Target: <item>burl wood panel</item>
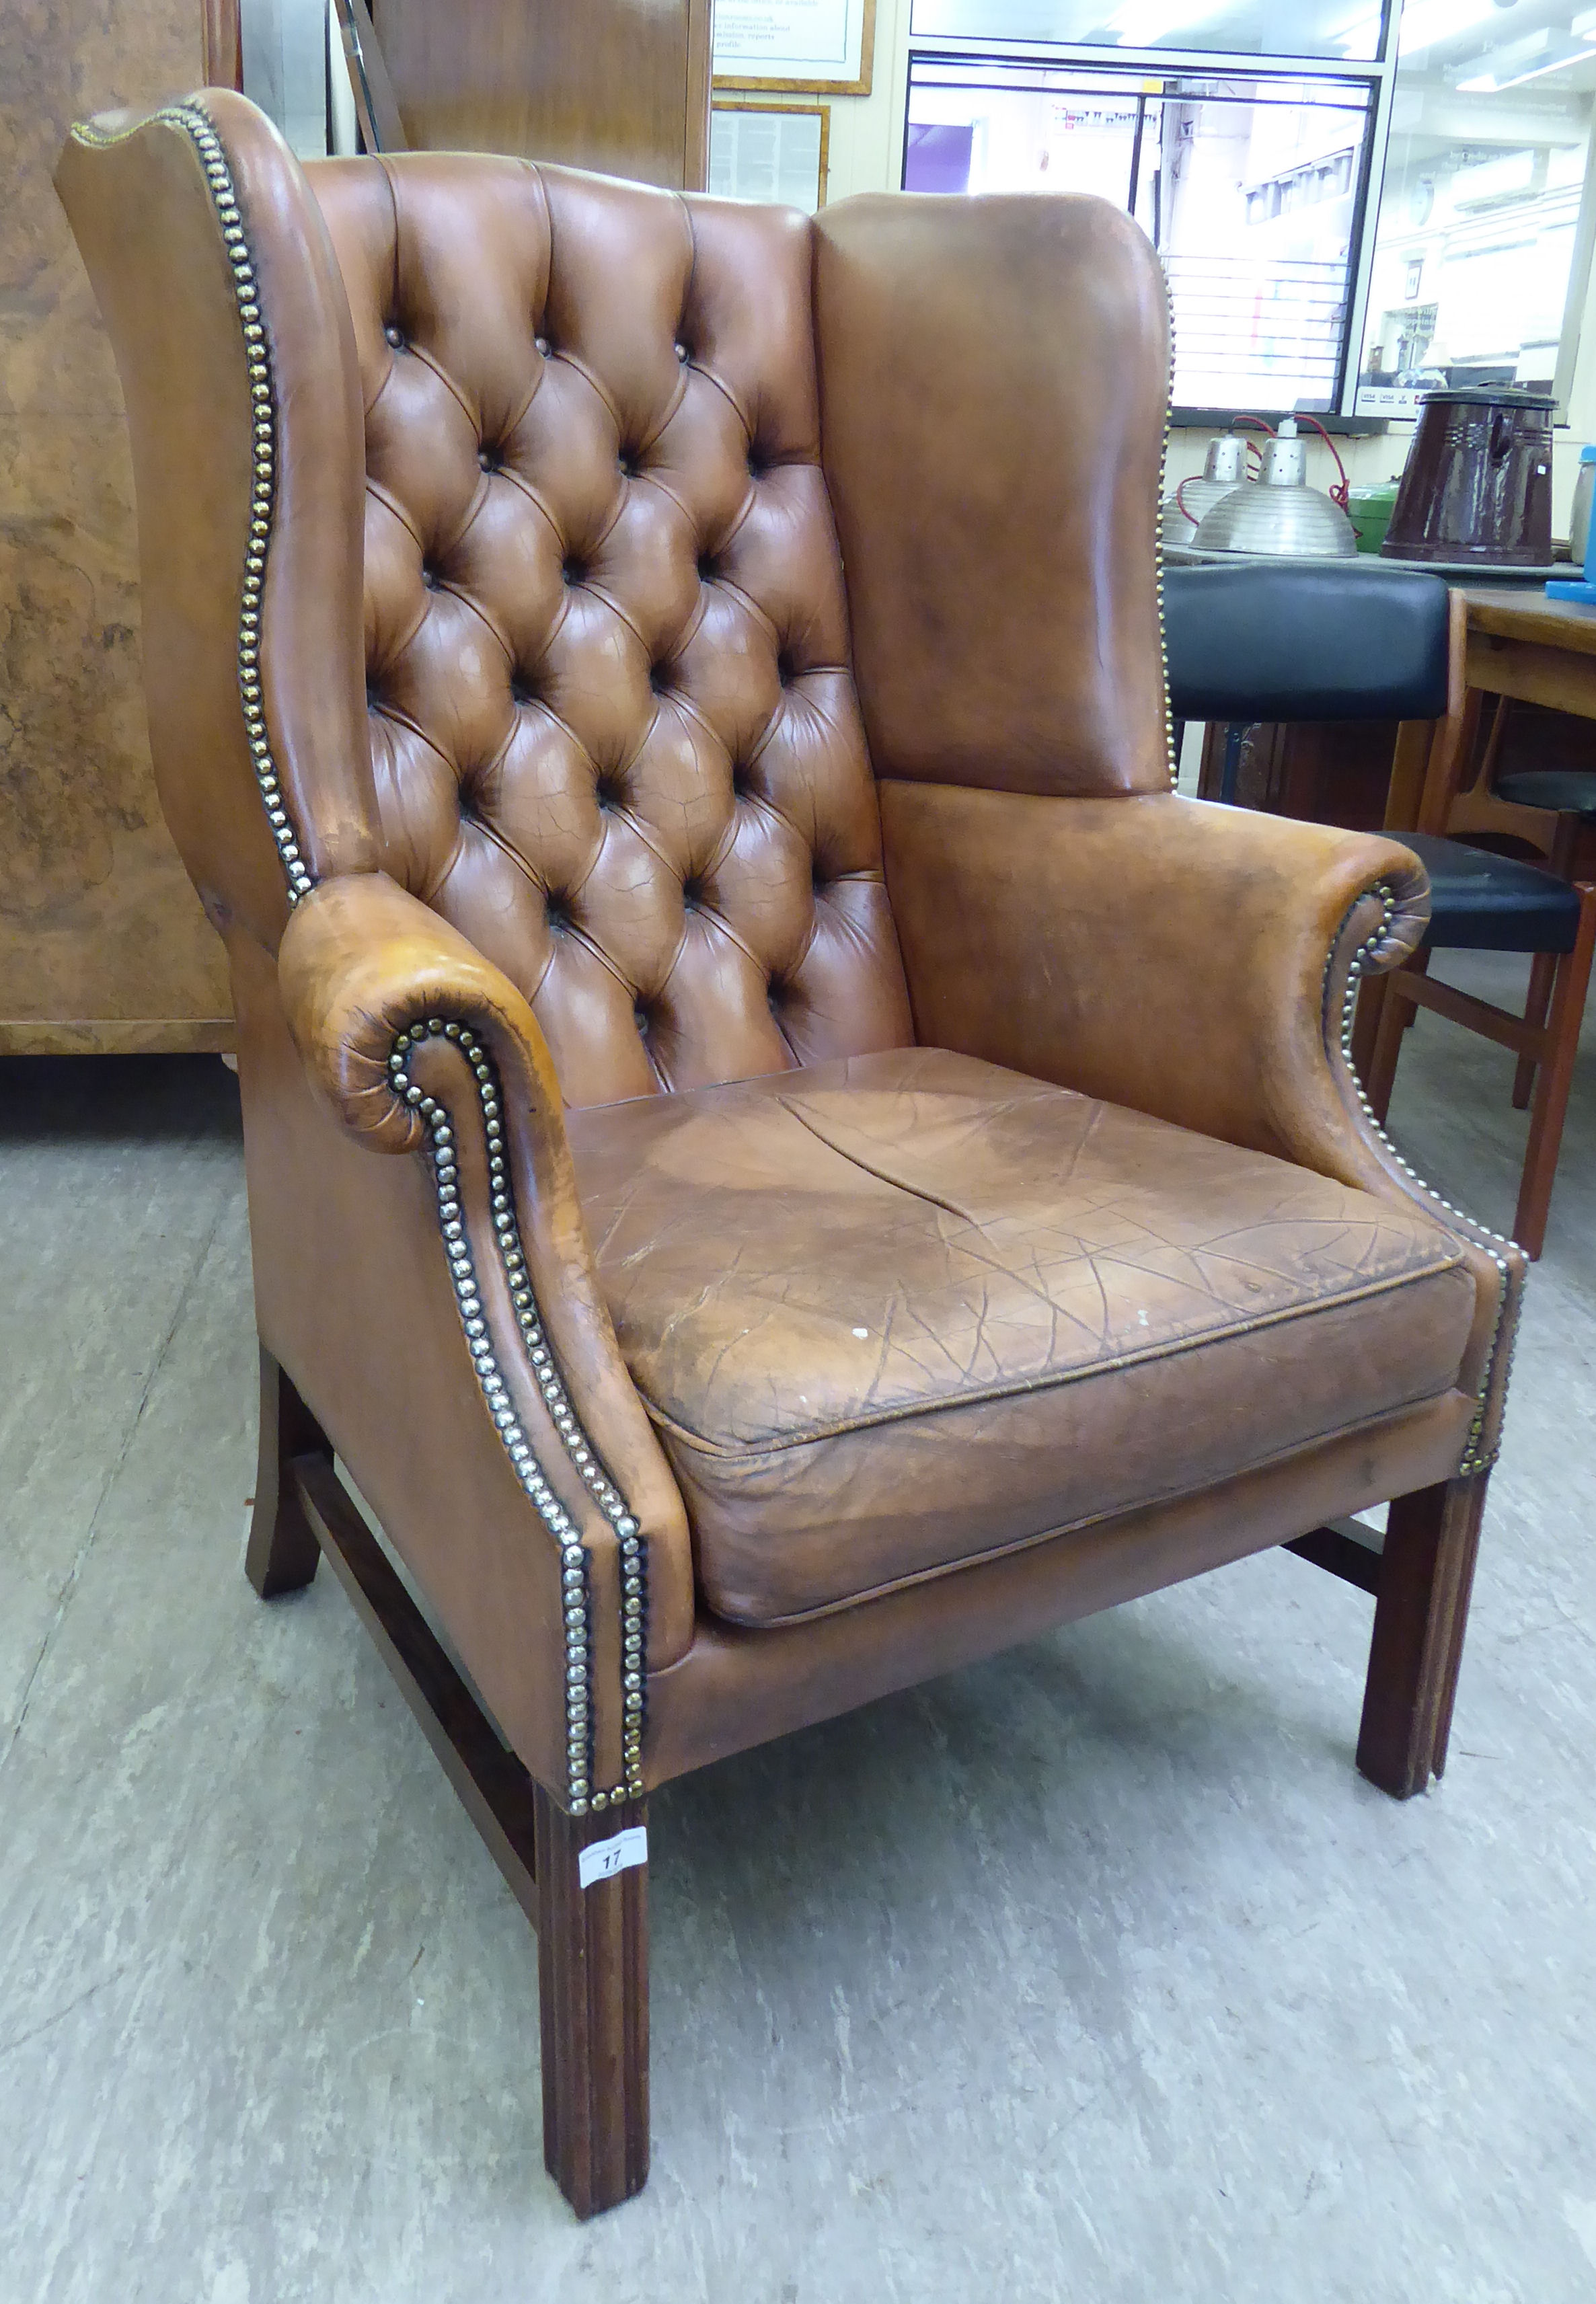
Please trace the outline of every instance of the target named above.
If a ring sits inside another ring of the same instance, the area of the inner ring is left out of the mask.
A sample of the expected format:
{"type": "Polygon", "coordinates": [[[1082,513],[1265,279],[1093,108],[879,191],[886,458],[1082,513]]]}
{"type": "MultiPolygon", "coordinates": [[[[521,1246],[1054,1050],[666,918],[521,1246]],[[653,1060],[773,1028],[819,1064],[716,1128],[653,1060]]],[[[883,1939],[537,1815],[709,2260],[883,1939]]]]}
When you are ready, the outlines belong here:
{"type": "Polygon", "coordinates": [[[204,78],[200,0],[0,0],[0,1052],[231,1046],[231,1013],[225,960],[162,823],[149,758],[140,666],[137,557],[131,462],[115,366],[51,178],[70,122],[114,105],[144,105],[193,89],[204,78]]]}
{"type": "Polygon", "coordinates": [[[371,0],[371,13],[412,148],[493,150],[581,166],[670,187],[700,190],[705,180],[709,92],[709,0],[371,0]]]}

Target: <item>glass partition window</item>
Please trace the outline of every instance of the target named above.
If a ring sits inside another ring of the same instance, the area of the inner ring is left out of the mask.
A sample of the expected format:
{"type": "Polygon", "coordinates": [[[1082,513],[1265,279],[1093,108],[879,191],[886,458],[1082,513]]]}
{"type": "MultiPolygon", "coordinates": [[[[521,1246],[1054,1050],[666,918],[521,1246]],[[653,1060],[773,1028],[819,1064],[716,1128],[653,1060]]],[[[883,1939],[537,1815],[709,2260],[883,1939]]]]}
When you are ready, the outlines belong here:
{"type": "Polygon", "coordinates": [[[1147,230],[1164,262],[1175,315],[1176,406],[1327,409],[1349,417],[1410,416],[1429,388],[1510,383],[1551,390],[1566,408],[1596,240],[1596,0],[913,0],[904,184],[922,190],[1091,189],[1120,200],[1147,230]]]}
{"type": "Polygon", "coordinates": [[[1401,24],[1387,156],[1354,406],[1358,414],[1411,414],[1422,391],[1442,385],[1515,383],[1552,389],[1569,300],[1596,83],[1596,6],[1573,0],[1409,0],[1401,24]]]}
{"type": "Polygon", "coordinates": [[[912,65],[904,182],[909,190],[983,191],[1042,190],[1094,192],[1118,201],[1142,224],[1164,263],[1174,315],[1176,404],[1328,410],[1337,404],[1346,331],[1357,198],[1372,93],[1368,81],[1273,75],[1159,75],[1077,68],[1053,70],[914,59],[912,65]]]}
{"type": "MultiPolygon", "coordinates": [[[[1280,55],[1367,62],[1378,56],[1383,24],[1383,0],[913,0],[912,37],[914,40],[955,39],[1146,49],[1166,47],[1243,55],[1280,55]]],[[[1447,5],[1467,6],[1467,0],[1446,0],[1447,5]]]]}

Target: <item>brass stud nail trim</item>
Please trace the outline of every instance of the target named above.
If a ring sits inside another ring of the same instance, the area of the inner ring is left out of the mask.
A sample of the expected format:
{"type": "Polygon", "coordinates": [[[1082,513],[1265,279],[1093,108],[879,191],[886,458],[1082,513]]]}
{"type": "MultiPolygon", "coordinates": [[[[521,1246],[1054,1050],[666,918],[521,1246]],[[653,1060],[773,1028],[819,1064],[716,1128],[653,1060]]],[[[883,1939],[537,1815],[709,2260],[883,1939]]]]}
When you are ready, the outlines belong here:
{"type": "Polygon", "coordinates": [[[1173,714],[1170,708],[1165,596],[1165,557],[1162,528],[1163,509],[1171,436],[1171,418],[1175,382],[1175,351],[1173,307],[1166,281],[1166,306],[1167,317],[1169,353],[1166,405],[1155,514],[1155,550],[1159,655],[1163,682],[1164,730],[1170,791],[1178,790],[1179,761],[1176,752],[1173,714]]]}
{"type": "MultiPolygon", "coordinates": [[[[158,123],[176,127],[187,134],[196,148],[229,262],[250,384],[252,436],[251,512],[240,607],[237,666],[247,744],[267,809],[267,822],[286,877],[291,907],[310,892],[315,882],[304,861],[292,821],[276,800],[278,789],[267,720],[255,675],[267,556],[275,511],[274,475],[276,411],[269,343],[260,321],[260,303],[255,269],[225,148],[208,116],[198,105],[184,103],[161,107],[138,128],[158,123]]],[[[93,149],[120,143],[139,128],[110,134],[81,123],[72,129],[72,140],[93,149]]]]}
{"type": "Polygon", "coordinates": [[[1327,1029],[1339,1045],[1365,1123],[1418,1193],[1436,1204],[1454,1224],[1465,1229],[1496,1265],[1502,1278],[1494,1326],[1471,1424],[1458,1467],[1458,1477],[1486,1471],[1495,1462],[1498,1449],[1483,1449],[1483,1436],[1501,1352],[1507,1351],[1501,1371],[1504,1388],[1510,1375],[1517,1324],[1506,1335],[1511,1271],[1502,1250],[1511,1244],[1507,1236],[1490,1230],[1443,1198],[1403,1157],[1374,1112],[1353,1062],[1352,1046],[1357,989],[1367,961],[1381,949],[1398,906],[1393,890],[1382,881],[1367,892],[1380,898],[1383,911],[1379,924],[1354,954],[1342,995],[1339,1020],[1330,1019],[1331,972],[1340,938],[1337,935],[1325,962],[1324,990],[1327,1029]]]}
{"type": "Polygon", "coordinates": [[[606,1471],[572,1410],[541,1323],[506,1185],[491,1197],[506,1204],[493,1218],[493,1238],[529,1365],[541,1397],[575,1470],[614,1530],[623,1561],[623,1783],[593,1790],[593,1718],[588,1695],[592,1669],[590,1559],[578,1526],[552,1487],[513,1406],[483,1319],[473,1254],[460,1211],[454,1128],[446,1107],[411,1080],[406,1059],[411,1049],[435,1038],[455,1042],[471,1068],[488,1144],[491,1168],[505,1173],[495,1147],[502,1101],[494,1066],[479,1035],[468,1025],[435,1016],[417,1020],[395,1038],[387,1065],[395,1097],[426,1122],[446,1261],[483,1399],[520,1484],[560,1548],[564,1620],[568,1808],[578,1816],[643,1796],[642,1754],[646,1684],[635,1647],[627,1654],[627,1638],[641,1633],[646,1604],[646,1547],[638,1521],[606,1471]]]}

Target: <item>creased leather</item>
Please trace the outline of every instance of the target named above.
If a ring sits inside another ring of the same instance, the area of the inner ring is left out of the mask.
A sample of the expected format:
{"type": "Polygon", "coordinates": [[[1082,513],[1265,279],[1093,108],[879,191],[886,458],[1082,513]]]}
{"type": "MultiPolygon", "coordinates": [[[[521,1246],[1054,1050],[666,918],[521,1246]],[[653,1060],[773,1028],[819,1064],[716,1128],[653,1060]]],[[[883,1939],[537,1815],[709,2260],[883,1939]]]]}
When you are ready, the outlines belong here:
{"type": "Polygon", "coordinates": [[[1394,841],[1169,795],[1063,802],[1025,794],[901,784],[883,787],[889,882],[908,964],[918,1036],[1247,1147],[1320,1169],[1337,1158],[1367,1170],[1366,1155],[1326,1063],[1322,1028],[1324,970],[1344,919],[1361,894],[1385,882],[1422,924],[1425,880],[1417,860],[1394,841]]]}
{"type": "Polygon", "coordinates": [[[1461,1246],[1439,1224],[1300,1168],[962,1057],[923,1047],[572,1115],[571,1146],[619,1343],[690,1504],[700,1587],[716,1613],[742,1622],[768,1622],[839,1602],[1012,1542],[1173,1495],[1456,1386],[1476,1295],[1461,1246]]]}
{"type": "Polygon", "coordinates": [[[649,1783],[653,1785],[970,1663],[1071,1621],[1217,1568],[1346,1513],[1447,1478],[1471,1416],[1467,1396],[1453,1392],[1435,1402],[1294,1453],[1283,1461],[1229,1477],[1210,1489],[1014,1549],[952,1573],[900,1587],[871,1601],[785,1626],[745,1628],[704,1616],[687,1656],[650,1680],[649,1783]]]}

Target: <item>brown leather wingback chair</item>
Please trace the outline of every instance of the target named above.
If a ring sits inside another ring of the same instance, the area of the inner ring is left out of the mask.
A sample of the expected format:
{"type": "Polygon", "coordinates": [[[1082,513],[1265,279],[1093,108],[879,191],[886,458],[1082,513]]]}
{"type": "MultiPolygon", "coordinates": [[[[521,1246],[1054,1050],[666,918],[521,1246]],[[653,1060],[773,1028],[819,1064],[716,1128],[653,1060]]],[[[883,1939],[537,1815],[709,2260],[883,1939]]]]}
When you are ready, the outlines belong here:
{"type": "Polygon", "coordinates": [[[1122,214],[1087,199],[862,197],[809,219],[489,157],[421,155],[301,166],[242,98],[219,93],[76,131],[58,180],[118,348],[137,464],[150,726],[166,812],[233,962],[264,1395],[251,1573],[263,1593],[307,1581],[325,1551],[370,1621],[539,1933],[547,2158],[581,2214],[636,2190],[647,2172],[644,1796],[669,1778],[1084,1614],[1286,1541],[1378,1593],[1359,1764],[1399,1796],[1442,1766],[1487,1468],[1494,1456],[1522,1260],[1425,1192],[1371,1122],[1345,1049],[1354,979],[1412,951],[1425,918],[1422,872],[1394,842],[1186,801],[1170,793],[1155,542],[1167,368],[1166,297],[1152,251],[1122,214]],[[335,1473],[333,1451],[422,1597],[429,1631],[335,1473]],[[1327,1523],[1394,1497],[1385,1541],[1327,1523]]]}

